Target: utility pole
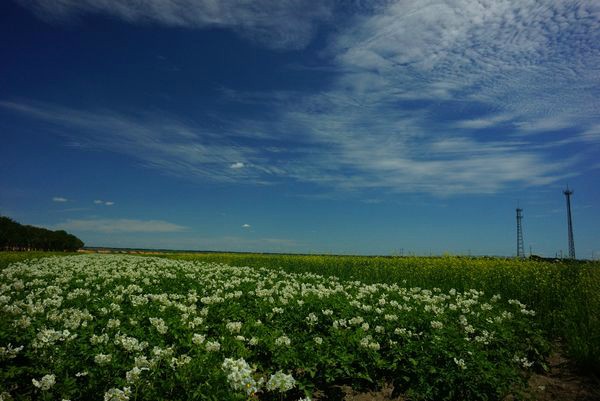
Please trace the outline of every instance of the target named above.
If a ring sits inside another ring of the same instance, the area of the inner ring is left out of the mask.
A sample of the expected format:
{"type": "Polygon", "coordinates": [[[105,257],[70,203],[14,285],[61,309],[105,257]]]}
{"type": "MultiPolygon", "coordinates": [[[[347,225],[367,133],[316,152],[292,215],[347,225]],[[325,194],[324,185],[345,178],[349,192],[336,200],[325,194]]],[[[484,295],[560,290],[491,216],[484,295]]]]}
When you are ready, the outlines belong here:
{"type": "Polygon", "coordinates": [[[567,208],[568,228],[568,240],[569,258],[574,259],[576,258],[575,254],[575,250],[573,232],[570,197],[574,192],[568,188],[563,192],[566,197],[567,208]]]}
{"type": "Polygon", "coordinates": [[[516,210],[517,232],[517,258],[521,258],[521,259],[525,258],[524,249],[524,245],[522,227],[522,217],[523,217],[521,208],[517,208],[516,210]]]}

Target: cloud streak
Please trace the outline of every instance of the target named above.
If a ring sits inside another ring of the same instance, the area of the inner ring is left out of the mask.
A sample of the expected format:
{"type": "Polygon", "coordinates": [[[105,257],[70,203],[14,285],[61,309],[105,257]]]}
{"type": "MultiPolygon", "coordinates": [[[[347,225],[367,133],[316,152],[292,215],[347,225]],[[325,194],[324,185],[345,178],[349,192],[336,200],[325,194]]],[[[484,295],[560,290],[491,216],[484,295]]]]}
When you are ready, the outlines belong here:
{"type": "Polygon", "coordinates": [[[115,205],[115,202],[111,201],[105,201],[97,199],[93,201],[94,204],[99,205],[111,206],[115,205]]]}
{"type": "Polygon", "coordinates": [[[124,219],[69,219],[64,222],[57,224],[57,228],[79,232],[98,232],[107,234],[116,233],[172,233],[186,231],[187,227],[160,220],[146,220],[124,219]]]}
{"type": "Polygon", "coordinates": [[[245,38],[274,49],[297,49],[305,47],[315,34],[318,22],[331,18],[334,1],[322,1],[311,3],[309,7],[304,0],[260,0],[248,1],[226,0],[151,0],[133,1],[111,0],[98,1],[92,0],[66,0],[62,1],[42,0],[16,0],[19,4],[31,10],[41,18],[51,21],[71,20],[87,14],[99,14],[117,17],[127,22],[142,24],[155,23],[171,27],[197,28],[201,29],[216,28],[232,29],[245,38]]]}
{"type": "MultiPolygon", "coordinates": [[[[283,181],[311,183],[327,190],[348,193],[382,189],[389,192],[421,192],[444,196],[462,193],[495,193],[510,187],[544,186],[576,174],[577,164],[591,154],[566,157],[557,162],[551,152],[564,144],[600,142],[598,134],[600,71],[600,3],[591,1],[477,0],[408,0],[372,2],[360,9],[355,2],[350,9],[360,12],[343,17],[322,54],[333,79],[325,87],[302,93],[281,91],[249,93],[222,87],[222,102],[247,104],[268,112],[269,118],[222,118],[221,130],[170,116],[124,114],[109,110],[82,110],[31,102],[0,102],[1,107],[60,126],[64,135],[84,147],[123,153],[162,173],[231,183],[276,184],[283,181]]],[[[111,14],[132,22],[157,22],[168,26],[205,27],[215,26],[231,29],[273,48],[299,48],[309,43],[317,24],[340,12],[339,4],[326,2],[309,12],[295,13],[300,9],[310,9],[305,2],[267,0],[247,3],[155,0],[134,4],[108,0],[103,2],[26,0],[21,3],[47,18],[62,18],[89,13],[111,14]],[[270,29],[274,35],[259,36],[270,29]]]]}

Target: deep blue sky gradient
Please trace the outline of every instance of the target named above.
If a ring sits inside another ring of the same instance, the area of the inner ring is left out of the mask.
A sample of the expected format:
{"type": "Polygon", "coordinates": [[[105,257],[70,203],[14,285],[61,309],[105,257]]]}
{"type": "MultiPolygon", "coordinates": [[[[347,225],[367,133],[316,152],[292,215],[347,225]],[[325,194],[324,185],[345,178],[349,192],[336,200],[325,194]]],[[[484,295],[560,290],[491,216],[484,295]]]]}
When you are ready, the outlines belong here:
{"type": "Polygon", "coordinates": [[[373,254],[433,254],[514,255],[516,251],[515,206],[524,208],[525,249],[548,257],[567,249],[566,216],[563,188],[568,184],[575,192],[573,199],[576,250],[580,258],[600,257],[600,7],[590,0],[567,6],[561,2],[489,3],[485,9],[470,1],[427,2],[367,2],[344,8],[337,1],[324,2],[323,9],[298,14],[313,2],[279,1],[279,14],[272,12],[272,0],[257,1],[252,11],[225,0],[219,10],[206,11],[204,2],[147,1],[143,9],[119,10],[116,0],[97,7],[86,1],[57,5],[45,0],[3,2],[0,6],[0,211],[22,223],[70,230],[90,245],[204,250],[373,254]]]}

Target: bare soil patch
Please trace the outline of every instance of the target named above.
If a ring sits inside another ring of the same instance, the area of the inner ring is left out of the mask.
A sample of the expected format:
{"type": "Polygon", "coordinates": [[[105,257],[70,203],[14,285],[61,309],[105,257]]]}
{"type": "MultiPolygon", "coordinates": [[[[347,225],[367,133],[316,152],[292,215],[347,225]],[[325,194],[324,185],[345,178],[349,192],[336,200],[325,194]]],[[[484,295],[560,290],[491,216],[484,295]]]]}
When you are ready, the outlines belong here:
{"type": "MultiPolygon", "coordinates": [[[[547,360],[549,371],[543,374],[535,374],[531,376],[528,382],[528,387],[523,398],[530,400],[541,401],[551,401],[555,400],[566,401],[600,401],[600,379],[584,372],[578,371],[573,362],[567,358],[560,347],[555,347],[554,351],[547,360]]],[[[506,399],[508,400],[517,399],[515,397],[506,399]]]]}

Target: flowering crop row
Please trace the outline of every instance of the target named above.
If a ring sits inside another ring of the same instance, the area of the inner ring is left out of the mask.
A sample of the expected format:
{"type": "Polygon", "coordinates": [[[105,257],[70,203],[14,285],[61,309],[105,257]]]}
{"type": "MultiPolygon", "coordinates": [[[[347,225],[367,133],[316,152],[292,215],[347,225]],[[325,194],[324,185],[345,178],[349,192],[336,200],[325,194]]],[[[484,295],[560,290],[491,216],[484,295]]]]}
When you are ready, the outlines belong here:
{"type": "Polygon", "coordinates": [[[521,372],[540,367],[545,346],[539,331],[532,325],[534,312],[517,300],[508,300],[473,289],[464,291],[401,287],[396,284],[366,284],[359,281],[345,281],[310,273],[297,274],[271,269],[235,267],[219,264],[131,256],[87,255],[49,258],[9,265],[0,275],[0,400],[58,399],[67,400],[181,400],[308,399],[316,388],[351,380],[356,385],[373,386],[385,381],[413,399],[501,399],[523,376],[521,372]]]}

